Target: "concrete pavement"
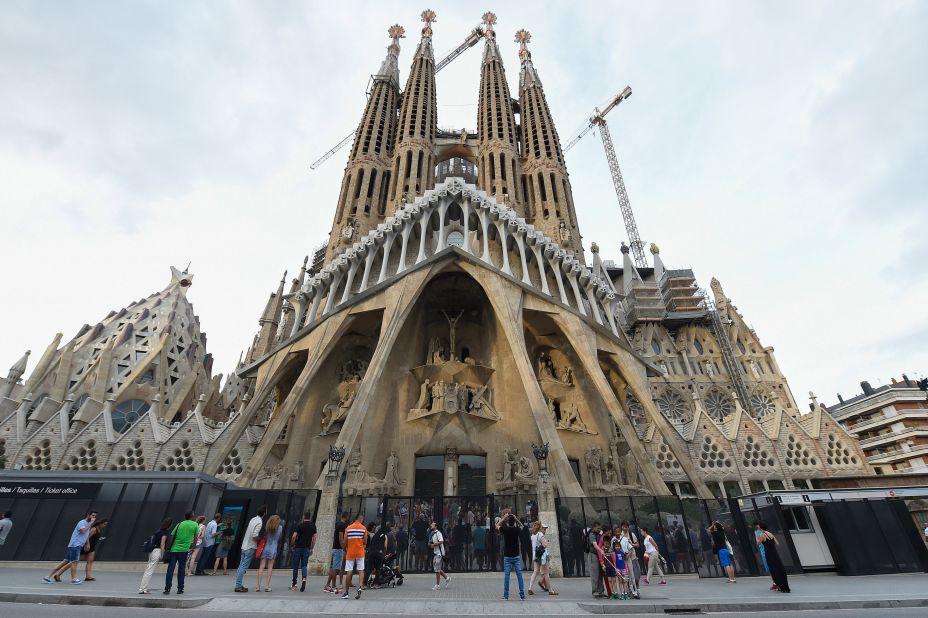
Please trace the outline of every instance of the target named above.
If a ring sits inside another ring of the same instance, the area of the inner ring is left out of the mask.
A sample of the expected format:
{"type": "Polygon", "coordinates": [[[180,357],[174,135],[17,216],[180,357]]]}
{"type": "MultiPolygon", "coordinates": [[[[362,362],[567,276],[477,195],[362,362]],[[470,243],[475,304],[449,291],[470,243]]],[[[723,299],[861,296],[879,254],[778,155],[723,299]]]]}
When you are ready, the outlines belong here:
{"type": "MultiPolygon", "coordinates": [[[[152,595],[137,595],[140,572],[130,570],[132,565],[100,564],[94,574],[97,580],[76,586],[65,583],[46,585],[41,580],[52,565],[0,566],[0,602],[199,609],[206,611],[255,613],[266,612],[332,614],[400,614],[463,615],[508,614],[550,615],[659,613],[687,610],[709,612],[790,611],[816,609],[897,608],[928,607],[928,588],[924,574],[915,574],[851,578],[827,574],[790,577],[792,595],[770,592],[768,578],[742,578],[737,585],[722,580],[700,580],[694,576],[674,576],[668,586],[642,586],[641,601],[605,601],[591,599],[588,579],[555,579],[560,596],[536,594],[520,602],[514,576],[509,601],[502,601],[502,575],[497,573],[453,574],[450,587],[432,592],[433,576],[409,575],[401,588],[364,591],[361,600],[343,600],[321,590],[325,579],[311,576],[306,593],[290,592],[290,571],[276,570],[272,584],[273,592],[233,593],[233,574],[188,578],[184,596],[163,596],[164,570],[163,565],[151,582],[152,595]]],[[[245,582],[253,591],[256,572],[250,569],[245,582]]]]}

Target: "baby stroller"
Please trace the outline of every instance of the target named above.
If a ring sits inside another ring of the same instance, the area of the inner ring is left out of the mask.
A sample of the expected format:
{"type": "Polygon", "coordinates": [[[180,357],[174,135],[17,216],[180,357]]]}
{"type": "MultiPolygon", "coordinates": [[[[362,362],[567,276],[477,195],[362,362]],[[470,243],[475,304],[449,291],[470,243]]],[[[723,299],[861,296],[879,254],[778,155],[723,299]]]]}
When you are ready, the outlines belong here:
{"type": "Polygon", "coordinates": [[[376,567],[371,569],[371,572],[368,578],[367,586],[371,588],[391,588],[403,584],[403,576],[399,574],[395,562],[397,555],[396,553],[391,553],[386,556],[381,558],[380,557],[372,563],[376,567]]]}

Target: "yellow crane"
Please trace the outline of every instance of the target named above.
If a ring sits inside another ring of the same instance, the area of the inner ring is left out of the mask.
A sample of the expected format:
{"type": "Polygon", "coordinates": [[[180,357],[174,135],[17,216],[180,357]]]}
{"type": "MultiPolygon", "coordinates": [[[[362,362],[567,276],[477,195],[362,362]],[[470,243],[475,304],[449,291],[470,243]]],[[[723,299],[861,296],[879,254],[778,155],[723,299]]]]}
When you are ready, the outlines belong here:
{"type": "Polygon", "coordinates": [[[595,127],[599,127],[600,134],[605,152],[628,237],[631,252],[636,267],[647,267],[643,244],[640,237],[625,186],[605,116],[623,101],[630,97],[633,89],[627,86],[601,110],[596,107],[587,124],[580,133],[571,140],[564,149],[565,153],[575,145],[595,127]]]}

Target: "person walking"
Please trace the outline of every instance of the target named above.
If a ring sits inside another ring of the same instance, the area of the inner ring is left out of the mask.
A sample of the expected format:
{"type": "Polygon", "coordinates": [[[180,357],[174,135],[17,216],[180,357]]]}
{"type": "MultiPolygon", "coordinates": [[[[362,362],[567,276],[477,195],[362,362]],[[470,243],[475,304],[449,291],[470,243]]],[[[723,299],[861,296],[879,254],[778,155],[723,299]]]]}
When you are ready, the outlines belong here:
{"type": "Polygon", "coordinates": [[[531,532],[531,536],[533,563],[533,572],[527,594],[534,595],[533,586],[537,575],[540,587],[550,595],[556,595],[560,594],[554,588],[550,580],[549,568],[550,554],[548,549],[549,543],[546,537],[547,527],[543,522],[538,521],[534,524],[531,532]]]}
{"type": "Polygon", "coordinates": [[[12,522],[13,512],[11,511],[5,511],[2,518],[0,521],[0,549],[4,546],[13,526],[13,520],[12,522]]]}
{"type": "Polygon", "coordinates": [[[443,562],[445,558],[445,539],[438,525],[438,521],[431,521],[431,529],[428,543],[433,552],[432,565],[432,569],[435,574],[435,584],[431,590],[439,590],[441,587],[440,583],[442,578],[444,578],[444,586],[447,587],[450,583],[451,577],[443,571],[443,562]]]}
{"type": "Polygon", "coordinates": [[[344,573],[345,530],[347,529],[349,515],[347,512],[343,512],[338,523],[335,526],[329,573],[325,586],[323,590],[329,593],[338,594],[342,592],[344,573]]]}
{"type": "Polygon", "coordinates": [[[596,598],[600,598],[604,596],[603,575],[599,554],[596,548],[599,543],[602,533],[601,524],[598,522],[594,522],[592,527],[585,530],[584,533],[585,541],[584,550],[587,554],[587,567],[591,583],[592,595],[596,598]]]}
{"type": "Polygon", "coordinates": [[[657,544],[654,539],[649,533],[648,529],[644,527],[639,527],[643,537],[642,541],[648,564],[647,575],[644,580],[645,584],[649,584],[653,573],[656,571],[660,578],[660,585],[666,585],[667,583],[663,569],[661,565],[661,558],[657,544]]]}
{"type": "Polygon", "coordinates": [[[263,519],[267,512],[267,507],[262,505],[258,510],[256,516],[249,521],[242,543],[240,561],[236,574],[235,586],[234,591],[241,593],[248,593],[248,588],[243,586],[243,581],[246,573],[255,555],[258,545],[259,539],[263,526],[263,519]]]}
{"type": "Polygon", "coordinates": [[[368,531],[363,522],[365,514],[359,513],[356,518],[355,522],[345,528],[345,562],[344,570],[347,575],[342,599],[348,599],[354,570],[357,569],[359,576],[358,586],[355,599],[360,599],[364,587],[365,549],[368,538],[368,531]]]}
{"type": "Polygon", "coordinates": [[[300,591],[305,592],[308,572],[308,560],[313,550],[316,539],[317,530],[312,518],[312,511],[306,511],[301,522],[297,526],[291,536],[291,545],[293,549],[292,562],[292,576],[291,591],[295,591],[297,587],[297,578],[298,570],[302,570],[302,577],[300,591]]]}
{"type": "Polygon", "coordinates": [[[720,565],[728,577],[728,583],[737,583],[735,577],[731,548],[724,531],[722,524],[717,521],[713,521],[708,530],[712,541],[712,547],[713,551],[718,557],[720,565]]]}
{"type": "Polygon", "coordinates": [[[148,550],[148,561],[139,588],[139,594],[150,594],[149,584],[152,577],[165,552],[165,546],[173,521],[170,517],[163,520],[159,529],[145,543],[144,548],[148,550]]]}
{"type": "Polygon", "coordinates": [[[234,544],[234,536],[235,532],[231,520],[227,519],[220,527],[218,536],[220,540],[216,543],[215,560],[212,571],[209,575],[216,576],[221,562],[223,570],[223,576],[228,575],[228,556],[234,544]]]}
{"type": "Polygon", "coordinates": [[[261,555],[259,558],[259,566],[257,574],[256,592],[260,592],[261,588],[262,575],[265,575],[264,592],[271,592],[270,584],[274,566],[278,553],[283,530],[281,523],[281,518],[275,514],[268,519],[265,529],[265,544],[261,555]]]}
{"type": "Polygon", "coordinates": [[[98,543],[106,538],[102,533],[108,525],[108,519],[104,518],[94,522],[92,526],[87,540],[81,550],[81,555],[85,561],[85,582],[96,581],[92,574],[92,568],[95,560],[97,547],[98,543]]]}
{"type": "Polygon", "coordinates": [[[205,535],[205,516],[201,515],[196,518],[197,527],[197,532],[190,550],[186,567],[186,572],[187,576],[194,576],[205,535]]]}
{"type": "Polygon", "coordinates": [[[768,567],[776,588],[779,592],[786,593],[791,593],[789,585],[786,570],[777,550],[778,542],[774,535],[768,530],[766,524],[760,520],[755,523],[755,529],[759,530],[761,533],[757,540],[758,547],[763,546],[765,552],[768,567]]]}
{"type": "Polygon", "coordinates": [[[77,578],[77,568],[80,558],[80,551],[88,539],[92,525],[95,521],[97,516],[97,511],[89,510],[85,518],[77,522],[70,538],[65,559],[55,567],[49,575],[43,578],[43,581],[48,584],[61,581],[60,576],[64,571],[70,568],[72,578],[71,583],[75,585],[80,585],[83,581],[77,578]]]}
{"type": "Polygon", "coordinates": [[[181,522],[174,527],[166,544],[168,568],[167,569],[163,594],[170,595],[174,572],[177,568],[177,595],[184,594],[186,568],[189,552],[195,541],[199,528],[192,511],[188,511],[181,522]]]}
{"type": "Polygon", "coordinates": [[[216,513],[213,518],[205,527],[203,542],[199,558],[193,575],[200,576],[206,575],[205,568],[212,563],[216,553],[219,536],[218,527],[222,517],[221,513],[216,513]]]}
{"type": "Polygon", "coordinates": [[[511,512],[507,507],[495,528],[502,538],[503,546],[503,557],[504,585],[503,600],[509,600],[510,572],[515,570],[519,588],[519,598],[525,600],[525,593],[520,552],[520,539],[522,524],[511,512]]]}

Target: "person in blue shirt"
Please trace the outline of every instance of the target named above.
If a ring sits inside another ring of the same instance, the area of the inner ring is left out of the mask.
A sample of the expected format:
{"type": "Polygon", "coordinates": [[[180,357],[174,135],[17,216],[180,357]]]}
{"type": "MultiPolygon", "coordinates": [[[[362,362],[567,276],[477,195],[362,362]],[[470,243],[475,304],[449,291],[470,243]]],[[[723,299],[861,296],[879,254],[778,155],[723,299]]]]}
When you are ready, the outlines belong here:
{"type": "Polygon", "coordinates": [[[71,583],[75,585],[80,585],[83,581],[77,578],[77,569],[80,558],[80,551],[87,541],[93,524],[96,520],[97,514],[96,510],[92,510],[87,513],[86,518],[81,520],[76,524],[69,541],[66,557],[49,575],[43,578],[43,581],[48,584],[61,581],[60,576],[63,573],[70,567],[72,579],[71,583]]]}

